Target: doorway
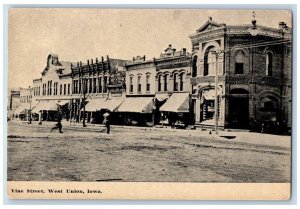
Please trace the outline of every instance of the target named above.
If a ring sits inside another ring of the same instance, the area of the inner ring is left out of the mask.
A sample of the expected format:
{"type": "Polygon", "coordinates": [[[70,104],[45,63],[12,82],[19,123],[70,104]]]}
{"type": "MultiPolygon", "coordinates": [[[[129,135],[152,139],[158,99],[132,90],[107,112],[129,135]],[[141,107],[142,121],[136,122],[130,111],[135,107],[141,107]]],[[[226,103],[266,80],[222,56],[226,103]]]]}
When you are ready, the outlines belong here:
{"type": "Polygon", "coordinates": [[[229,105],[229,126],[230,128],[243,129],[248,129],[249,127],[249,95],[247,90],[241,89],[235,89],[230,92],[229,105]]]}

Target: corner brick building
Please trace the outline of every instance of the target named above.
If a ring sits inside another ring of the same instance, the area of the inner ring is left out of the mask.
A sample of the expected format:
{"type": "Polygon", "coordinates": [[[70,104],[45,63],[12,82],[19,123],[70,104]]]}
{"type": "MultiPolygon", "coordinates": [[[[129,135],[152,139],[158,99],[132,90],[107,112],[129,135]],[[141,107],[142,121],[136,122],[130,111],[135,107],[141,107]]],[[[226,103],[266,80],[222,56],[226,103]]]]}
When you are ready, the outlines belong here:
{"type": "Polygon", "coordinates": [[[195,125],[204,127],[214,125],[215,115],[215,74],[217,69],[218,81],[217,87],[218,103],[218,114],[219,126],[225,128],[232,128],[253,129],[258,130],[272,128],[279,126],[286,126],[291,127],[291,29],[283,22],[279,23],[278,29],[257,25],[254,18],[251,25],[232,25],[221,24],[214,21],[210,16],[207,22],[193,34],[189,36],[192,43],[192,79],[191,77],[193,106],[195,125]]]}

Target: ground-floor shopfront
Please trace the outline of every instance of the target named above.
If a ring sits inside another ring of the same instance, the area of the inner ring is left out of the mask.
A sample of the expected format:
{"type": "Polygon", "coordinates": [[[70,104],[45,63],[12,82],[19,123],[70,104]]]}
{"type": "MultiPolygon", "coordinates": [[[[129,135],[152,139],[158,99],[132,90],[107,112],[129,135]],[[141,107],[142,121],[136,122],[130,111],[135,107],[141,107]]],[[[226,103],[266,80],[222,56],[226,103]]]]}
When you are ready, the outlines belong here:
{"type": "Polygon", "coordinates": [[[258,89],[266,89],[262,91],[255,92],[253,87],[248,85],[219,85],[216,93],[214,86],[210,85],[202,85],[192,97],[193,109],[195,116],[195,125],[201,127],[212,128],[215,126],[216,118],[216,113],[218,117],[218,127],[222,129],[244,129],[262,132],[276,132],[275,129],[280,128],[284,125],[284,118],[282,117],[280,112],[281,108],[281,99],[275,88],[268,88],[261,86],[255,87],[258,89]],[[215,100],[216,101],[218,102],[218,109],[216,110],[215,100]],[[217,93],[217,100],[214,99],[217,93]]]}

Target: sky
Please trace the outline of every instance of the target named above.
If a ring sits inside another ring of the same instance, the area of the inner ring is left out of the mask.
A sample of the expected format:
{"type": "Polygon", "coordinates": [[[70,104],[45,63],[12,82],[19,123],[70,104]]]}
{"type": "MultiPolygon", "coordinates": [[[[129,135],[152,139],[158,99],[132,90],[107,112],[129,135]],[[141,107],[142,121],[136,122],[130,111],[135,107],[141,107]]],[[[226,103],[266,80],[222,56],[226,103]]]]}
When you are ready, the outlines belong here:
{"type": "MultiPolygon", "coordinates": [[[[8,84],[8,88],[27,87],[32,85],[32,79],[41,78],[41,73],[45,67],[47,57],[50,53],[54,53],[58,55],[59,60],[74,62],[85,62],[89,59],[93,59],[108,55],[112,58],[126,59],[130,60],[137,55],[146,55],[146,59],[151,59],[160,55],[170,44],[178,50],[185,48],[191,52],[191,42],[188,36],[193,33],[207,21],[209,16],[213,17],[213,21],[229,25],[242,24],[251,24],[252,14],[252,10],[181,10],[167,9],[163,10],[155,9],[58,9],[43,8],[45,9],[11,9],[9,13],[9,20],[8,51],[9,49],[8,84]]],[[[261,25],[278,28],[278,23],[282,21],[287,23],[288,26],[292,27],[292,20],[290,11],[262,10],[255,10],[258,25],[261,25]]]]}

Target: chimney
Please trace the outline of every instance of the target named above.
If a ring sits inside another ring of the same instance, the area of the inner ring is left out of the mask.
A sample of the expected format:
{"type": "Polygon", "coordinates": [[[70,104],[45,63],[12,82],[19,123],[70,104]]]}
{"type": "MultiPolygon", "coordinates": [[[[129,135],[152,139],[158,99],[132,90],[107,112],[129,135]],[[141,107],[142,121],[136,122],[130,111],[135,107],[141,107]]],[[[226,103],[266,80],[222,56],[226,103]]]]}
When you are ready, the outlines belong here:
{"type": "Polygon", "coordinates": [[[132,59],[133,63],[135,61],[135,57],[133,57],[132,59]]]}
{"type": "Polygon", "coordinates": [[[186,55],[186,48],[182,48],[182,54],[185,55],[186,55]]]}
{"type": "Polygon", "coordinates": [[[98,58],[96,58],[96,63],[98,63],[98,58]]]}
{"type": "Polygon", "coordinates": [[[77,62],[77,67],[79,67],[79,62],[77,62]]]}
{"type": "Polygon", "coordinates": [[[87,65],[89,65],[89,60],[87,60],[87,65]]]}
{"type": "Polygon", "coordinates": [[[143,59],[144,62],[146,58],[146,57],[144,54],[143,59]]]}
{"type": "Polygon", "coordinates": [[[80,60],[79,66],[80,64],[80,68],[82,66],[82,62],[80,60]]]}
{"type": "Polygon", "coordinates": [[[210,15],[208,18],[208,21],[212,21],[212,17],[210,15]]]}
{"type": "Polygon", "coordinates": [[[91,59],[91,63],[93,66],[93,59],[91,59]]]}
{"type": "Polygon", "coordinates": [[[103,63],[104,61],[104,57],[102,55],[101,60],[103,63]]]}

